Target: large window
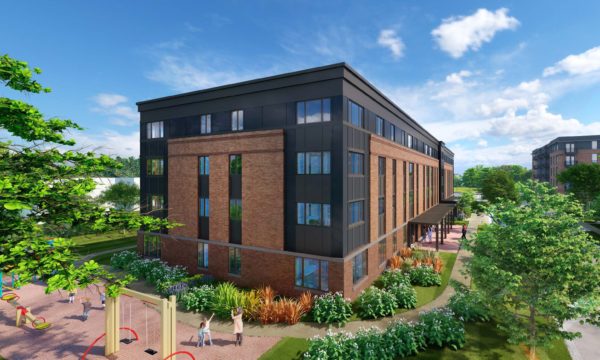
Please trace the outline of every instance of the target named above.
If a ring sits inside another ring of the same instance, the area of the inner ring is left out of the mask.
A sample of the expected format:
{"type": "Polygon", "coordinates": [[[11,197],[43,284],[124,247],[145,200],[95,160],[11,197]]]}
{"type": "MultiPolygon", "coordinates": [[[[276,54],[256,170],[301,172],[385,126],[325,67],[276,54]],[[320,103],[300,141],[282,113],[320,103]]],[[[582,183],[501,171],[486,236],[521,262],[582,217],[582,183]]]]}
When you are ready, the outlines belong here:
{"type": "Polygon", "coordinates": [[[163,208],[164,206],[164,197],[161,195],[149,195],[149,203],[148,201],[149,209],[150,211],[155,210],[159,210],[163,208]]]}
{"type": "Polygon", "coordinates": [[[406,145],[408,148],[412,148],[413,146],[413,139],[411,135],[407,134],[407,138],[406,145]]]}
{"type": "Polygon", "coordinates": [[[364,112],[363,108],[359,105],[351,101],[349,101],[349,109],[348,114],[350,123],[358,127],[363,127],[364,119],[363,121],[364,112]]]}
{"type": "Polygon", "coordinates": [[[395,143],[396,139],[396,127],[392,124],[390,124],[390,132],[389,136],[390,140],[394,141],[395,143]]]}
{"type": "Polygon", "coordinates": [[[573,156],[566,156],[565,159],[565,164],[566,166],[570,166],[575,164],[575,157],[573,156]]]}
{"type": "Polygon", "coordinates": [[[210,173],[210,166],[209,157],[205,156],[201,156],[203,157],[199,157],[199,175],[209,175],[210,173]]]}
{"type": "Polygon", "coordinates": [[[297,104],[297,124],[313,123],[322,122],[327,122],[331,120],[331,101],[328,97],[323,99],[319,99],[307,101],[299,102],[297,104]]]}
{"type": "Polygon", "coordinates": [[[242,216],[242,203],[241,199],[230,199],[230,219],[233,220],[241,220],[242,216]]]}
{"type": "Polygon", "coordinates": [[[348,211],[349,219],[348,223],[350,225],[364,221],[364,201],[361,200],[359,201],[350,202],[348,211]]]}
{"type": "Polygon", "coordinates": [[[241,250],[238,248],[231,248],[230,246],[229,251],[229,272],[230,274],[239,275],[241,274],[241,250]]]}
{"type": "Polygon", "coordinates": [[[295,262],[295,285],[301,287],[320,290],[324,291],[328,291],[328,262],[314,259],[296,257],[295,262]]]}
{"type": "Polygon", "coordinates": [[[204,217],[209,217],[210,215],[210,206],[209,199],[207,198],[200,198],[199,201],[199,216],[204,217]]]}
{"type": "Polygon", "coordinates": [[[385,176],[386,174],[386,159],[383,157],[379,157],[378,160],[378,233],[380,236],[386,233],[385,204],[386,180],[385,176]]]}
{"type": "Polygon", "coordinates": [[[244,114],[243,110],[235,110],[237,111],[232,111],[231,116],[231,127],[232,131],[240,131],[244,129],[244,114]]]}
{"type": "MultiPolygon", "coordinates": [[[[408,177],[409,194],[408,201],[408,213],[409,219],[413,218],[414,216],[414,165],[413,163],[409,163],[408,172],[409,172],[408,177]]],[[[441,182],[443,183],[443,178],[441,182]]]]}
{"type": "Polygon", "coordinates": [[[156,176],[163,175],[164,171],[164,160],[162,159],[147,159],[147,175],[151,175],[156,176]]]}
{"type": "Polygon", "coordinates": [[[598,154],[592,154],[592,163],[598,163],[598,154]]]}
{"type": "Polygon", "coordinates": [[[360,153],[353,152],[349,152],[348,155],[348,165],[349,173],[353,175],[364,175],[364,154],[360,153]]]}
{"type": "Polygon", "coordinates": [[[230,175],[241,175],[242,173],[242,159],[241,155],[230,155],[230,175]]]}
{"type": "Polygon", "coordinates": [[[384,123],[385,123],[384,119],[380,118],[381,117],[376,117],[376,134],[383,137],[384,135],[384,123]]]}
{"type": "Polygon", "coordinates": [[[150,139],[163,138],[164,136],[164,124],[161,120],[160,122],[155,122],[147,123],[147,138],[150,139]]]}
{"type": "Polygon", "coordinates": [[[591,148],[595,150],[598,149],[598,142],[599,141],[595,140],[591,142],[591,148]]]}
{"type": "Polygon", "coordinates": [[[143,234],[144,248],[144,256],[151,257],[160,258],[161,250],[161,243],[159,235],[147,234],[143,234]]]}
{"type": "Polygon", "coordinates": [[[378,245],[378,256],[380,265],[384,265],[387,259],[386,255],[387,247],[386,248],[387,243],[387,239],[384,239],[380,241],[378,245]]]}
{"type": "Polygon", "coordinates": [[[392,163],[392,217],[392,223],[393,221],[392,227],[394,230],[397,226],[397,160],[393,158],[392,163]]]}
{"type": "Polygon", "coordinates": [[[209,114],[205,115],[201,115],[201,134],[207,134],[211,133],[211,115],[209,114]]]}
{"type": "Polygon", "coordinates": [[[298,152],[297,155],[297,174],[330,174],[331,168],[331,157],[330,152],[298,152]]]}
{"type": "Polygon", "coordinates": [[[575,144],[571,144],[573,143],[569,144],[565,144],[566,148],[566,152],[569,153],[571,153],[575,151],[575,144]]]}
{"type": "Polygon", "coordinates": [[[367,249],[354,257],[352,261],[353,279],[353,283],[355,284],[367,275],[367,249]]]}
{"type": "Polygon", "coordinates": [[[331,225],[331,207],[329,204],[311,203],[297,203],[297,223],[301,225],[329,226],[331,225]]]}
{"type": "Polygon", "coordinates": [[[202,268],[207,269],[209,264],[208,253],[208,244],[204,243],[198,243],[198,268],[202,268]]]}

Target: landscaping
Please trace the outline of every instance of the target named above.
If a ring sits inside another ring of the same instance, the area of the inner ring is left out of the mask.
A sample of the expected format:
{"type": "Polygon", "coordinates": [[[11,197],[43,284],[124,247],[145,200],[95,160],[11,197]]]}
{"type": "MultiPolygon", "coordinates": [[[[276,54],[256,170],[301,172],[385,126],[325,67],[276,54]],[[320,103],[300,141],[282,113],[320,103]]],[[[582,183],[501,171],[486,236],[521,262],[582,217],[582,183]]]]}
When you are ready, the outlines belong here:
{"type": "Polygon", "coordinates": [[[120,230],[116,230],[100,234],[89,234],[72,237],[70,238],[75,244],[74,251],[80,255],[84,256],[89,254],[107,250],[116,249],[132,246],[132,247],[136,245],[136,231],[128,231],[124,232],[120,230]]]}

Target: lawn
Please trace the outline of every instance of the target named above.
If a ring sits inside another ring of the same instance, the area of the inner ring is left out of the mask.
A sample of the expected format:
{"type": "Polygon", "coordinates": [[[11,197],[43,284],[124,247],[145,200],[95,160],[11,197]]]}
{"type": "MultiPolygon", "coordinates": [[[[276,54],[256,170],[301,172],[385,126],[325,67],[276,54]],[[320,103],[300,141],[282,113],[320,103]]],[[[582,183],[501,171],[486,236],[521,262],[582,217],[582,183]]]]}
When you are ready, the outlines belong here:
{"type": "Polygon", "coordinates": [[[478,188],[470,187],[455,187],[454,190],[454,192],[462,193],[468,191],[478,192],[479,190],[478,188]]]}
{"type": "MultiPolygon", "coordinates": [[[[441,278],[442,282],[440,286],[425,287],[415,286],[415,288],[417,295],[417,303],[416,308],[420,307],[434,300],[443,293],[448,284],[452,270],[456,260],[457,253],[439,252],[439,255],[443,262],[444,266],[442,271],[441,278]]],[[[405,309],[402,310],[406,311],[405,309]]]]}
{"type": "Polygon", "coordinates": [[[260,357],[259,360],[268,360],[291,359],[301,359],[302,355],[308,348],[308,340],[301,338],[285,337],[281,340],[274,346],[260,357]]]}
{"type": "Polygon", "coordinates": [[[96,252],[112,249],[122,248],[128,246],[134,246],[136,243],[136,233],[131,231],[123,233],[122,231],[112,231],[107,233],[97,234],[91,234],[78,236],[70,238],[76,243],[75,250],[79,255],[85,255],[96,252]]]}
{"type": "Polygon", "coordinates": [[[91,259],[102,265],[110,265],[110,261],[111,257],[116,253],[112,252],[110,253],[104,254],[97,256],[91,259]]]}

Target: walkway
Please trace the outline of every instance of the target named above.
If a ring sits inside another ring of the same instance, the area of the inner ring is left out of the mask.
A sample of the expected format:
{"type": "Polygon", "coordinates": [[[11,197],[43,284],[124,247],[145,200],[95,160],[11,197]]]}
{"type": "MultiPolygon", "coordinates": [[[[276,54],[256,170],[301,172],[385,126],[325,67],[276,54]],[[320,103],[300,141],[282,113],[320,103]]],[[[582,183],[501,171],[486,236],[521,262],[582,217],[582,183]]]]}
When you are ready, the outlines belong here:
{"type": "MultiPolygon", "coordinates": [[[[338,330],[336,326],[330,327],[326,324],[321,325],[314,323],[306,323],[302,322],[295,325],[276,324],[272,325],[248,324],[244,324],[244,334],[252,336],[285,336],[301,338],[309,338],[316,335],[325,335],[328,329],[338,330]]],[[[413,309],[393,316],[374,320],[360,320],[347,323],[344,327],[339,330],[354,332],[362,328],[366,328],[376,326],[382,329],[386,327],[393,321],[400,319],[407,321],[413,321],[418,319],[419,312],[428,310],[446,305],[447,301],[455,292],[451,286],[447,286],[442,294],[431,302],[417,309],[413,309]]],[[[470,253],[462,248],[458,253],[450,278],[468,285],[469,278],[465,274],[465,264],[470,257],[470,253]]],[[[192,326],[196,326],[205,315],[178,311],[178,321],[190,324],[192,326]]],[[[472,215],[469,220],[468,233],[473,234],[476,232],[479,225],[485,223],[485,216],[472,215]]],[[[212,329],[221,332],[232,332],[232,325],[231,321],[222,321],[214,320],[211,324],[212,329]]]]}

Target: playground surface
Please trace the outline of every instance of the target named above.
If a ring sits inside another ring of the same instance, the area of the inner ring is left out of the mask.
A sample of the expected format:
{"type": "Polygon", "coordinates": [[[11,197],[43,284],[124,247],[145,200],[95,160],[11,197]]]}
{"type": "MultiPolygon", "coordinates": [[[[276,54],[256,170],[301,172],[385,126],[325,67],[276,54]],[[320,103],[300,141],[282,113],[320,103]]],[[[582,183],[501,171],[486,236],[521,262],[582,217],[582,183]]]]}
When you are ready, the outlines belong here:
{"type": "MultiPolygon", "coordinates": [[[[68,293],[64,292],[45,295],[43,284],[31,284],[15,291],[20,297],[19,302],[24,306],[29,307],[33,316],[43,316],[52,326],[45,330],[35,330],[29,325],[23,325],[19,328],[15,327],[15,308],[4,301],[0,301],[0,356],[12,360],[39,359],[49,360],[56,359],[79,359],[94,340],[105,332],[105,319],[99,296],[95,289],[79,291],[78,297],[89,297],[93,306],[87,321],[81,321],[82,307],[78,300],[73,304],[68,304],[68,293]]],[[[177,351],[189,351],[197,359],[257,359],[280,340],[278,336],[244,336],[243,347],[235,347],[234,336],[231,332],[218,332],[212,331],[213,345],[202,348],[196,348],[197,336],[197,329],[193,326],[177,321],[177,351]]],[[[120,343],[120,350],[113,359],[159,359],[158,353],[152,356],[144,352],[148,347],[158,351],[160,314],[153,308],[138,300],[121,297],[121,326],[130,327],[139,335],[139,340],[128,344],[120,343]]],[[[91,350],[86,359],[104,359],[104,340],[100,339],[91,350]]],[[[128,331],[121,331],[121,338],[135,337],[128,331]]],[[[185,355],[178,355],[176,359],[190,359],[185,355]]]]}

